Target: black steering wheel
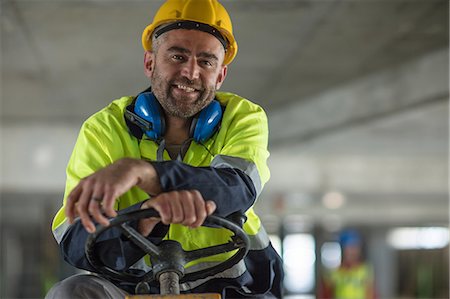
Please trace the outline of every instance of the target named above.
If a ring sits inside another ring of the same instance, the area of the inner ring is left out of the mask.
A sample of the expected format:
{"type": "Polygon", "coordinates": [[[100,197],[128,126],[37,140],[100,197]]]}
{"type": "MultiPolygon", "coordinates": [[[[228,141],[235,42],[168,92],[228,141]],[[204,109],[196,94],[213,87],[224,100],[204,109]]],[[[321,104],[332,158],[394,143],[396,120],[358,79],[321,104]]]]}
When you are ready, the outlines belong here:
{"type": "Polygon", "coordinates": [[[159,213],[153,209],[143,209],[120,215],[110,220],[110,225],[106,227],[97,224],[97,231],[89,235],[85,245],[85,254],[92,267],[102,274],[111,279],[138,284],[141,283],[148,283],[158,279],[160,273],[171,271],[178,274],[180,283],[192,281],[214,275],[227,269],[238,263],[247,254],[249,247],[249,239],[247,235],[240,226],[226,219],[213,215],[208,216],[202,225],[216,225],[227,229],[235,233],[227,243],[190,251],[184,251],[179,243],[173,240],[163,240],[159,245],[155,245],[129,225],[126,223],[132,221],[136,221],[143,218],[155,217],[159,217],[159,213]],[[117,226],[123,233],[128,238],[150,256],[150,260],[153,268],[146,273],[139,275],[124,271],[118,271],[107,266],[103,263],[95,251],[96,240],[107,230],[117,226]],[[185,265],[190,262],[201,258],[233,251],[238,250],[232,257],[225,261],[209,268],[200,270],[193,272],[185,273],[185,265]]]}

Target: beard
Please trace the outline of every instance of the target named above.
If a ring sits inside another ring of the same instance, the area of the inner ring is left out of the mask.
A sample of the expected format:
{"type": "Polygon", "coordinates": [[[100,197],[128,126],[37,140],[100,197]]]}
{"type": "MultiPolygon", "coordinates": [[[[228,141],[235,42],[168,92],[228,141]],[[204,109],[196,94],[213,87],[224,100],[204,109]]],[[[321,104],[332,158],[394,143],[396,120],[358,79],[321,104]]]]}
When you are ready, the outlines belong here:
{"type": "Polygon", "coordinates": [[[155,64],[154,71],[151,78],[152,86],[152,91],[167,115],[182,118],[189,118],[200,112],[205,107],[214,99],[216,88],[214,85],[204,87],[201,81],[197,80],[189,80],[184,77],[177,78],[169,80],[164,80],[155,64]],[[190,96],[174,95],[173,91],[176,84],[178,84],[193,88],[196,90],[197,95],[194,99],[190,96]]]}

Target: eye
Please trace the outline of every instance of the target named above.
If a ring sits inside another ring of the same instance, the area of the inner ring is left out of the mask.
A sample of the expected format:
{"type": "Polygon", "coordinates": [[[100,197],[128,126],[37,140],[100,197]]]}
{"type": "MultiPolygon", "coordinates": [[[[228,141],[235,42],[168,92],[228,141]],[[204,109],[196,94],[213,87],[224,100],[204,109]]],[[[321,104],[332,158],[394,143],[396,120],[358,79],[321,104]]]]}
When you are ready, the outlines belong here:
{"type": "Polygon", "coordinates": [[[181,55],[176,54],[172,55],[172,58],[173,60],[182,61],[184,60],[184,57],[181,55]]]}
{"type": "Polygon", "coordinates": [[[213,65],[213,63],[211,61],[207,60],[203,60],[202,59],[201,64],[208,67],[212,67],[213,65]]]}

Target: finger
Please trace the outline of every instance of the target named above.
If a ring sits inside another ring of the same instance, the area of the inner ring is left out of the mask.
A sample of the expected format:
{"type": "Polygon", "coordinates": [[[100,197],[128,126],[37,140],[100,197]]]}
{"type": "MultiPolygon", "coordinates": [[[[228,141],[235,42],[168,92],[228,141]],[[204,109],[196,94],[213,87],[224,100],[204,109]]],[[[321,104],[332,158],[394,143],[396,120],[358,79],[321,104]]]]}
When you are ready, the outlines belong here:
{"type": "Polygon", "coordinates": [[[117,199],[117,197],[113,190],[106,188],[103,199],[102,206],[104,212],[107,216],[111,217],[115,217],[117,216],[117,212],[114,210],[114,206],[117,199]]]}
{"type": "Polygon", "coordinates": [[[83,190],[80,195],[79,200],[77,203],[77,211],[81,221],[86,230],[90,233],[96,232],[95,231],[95,226],[91,219],[89,214],[88,211],[88,207],[89,201],[91,197],[92,192],[90,190],[86,191],[84,187],[83,190]]]}
{"type": "Polygon", "coordinates": [[[167,195],[167,193],[163,193],[163,194],[157,196],[155,199],[151,200],[149,205],[155,209],[159,214],[161,218],[161,221],[166,225],[171,223],[172,217],[172,212],[170,204],[170,199],[167,195]]]}
{"type": "MultiPolygon", "coordinates": [[[[102,202],[103,198],[99,195],[93,195],[90,200],[89,203],[88,210],[91,216],[100,224],[104,226],[108,226],[109,224],[109,220],[103,215],[101,210],[102,202]]],[[[97,193],[92,193],[95,194],[97,193]]]]}
{"type": "Polygon", "coordinates": [[[197,205],[199,205],[195,202],[198,201],[198,195],[191,191],[185,191],[180,195],[184,196],[182,198],[182,206],[184,215],[184,219],[182,223],[183,225],[192,227],[196,227],[195,224],[198,218],[196,206],[197,205]]]}
{"type": "Polygon", "coordinates": [[[214,201],[208,200],[210,201],[206,201],[206,208],[207,214],[208,216],[213,214],[217,207],[214,201]]]}
{"type": "Polygon", "coordinates": [[[197,227],[203,224],[207,216],[207,214],[205,206],[205,202],[200,192],[196,191],[194,193],[193,191],[194,200],[196,217],[195,221],[191,224],[191,227],[197,227]]]}
{"type": "Polygon", "coordinates": [[[68,219],[70,224],[72,224],[76,216],[76,209],[75,211],[77,201],[78,201],[82,189],[77,186],[70,193],[66,200],[65,212],[66,216],[68,219]]]}
{"type": "Polygon", "coordinates": [[[160,222],[160,218],[152,217],[151,218],[145,219],[141,219],[138,224],[138,232],[144,236],[146,237],[149,235],[156,225],[156,224],[160,222]]]}
{"type": "Polygon", "coordinates": [[[171,224],[172,223],[184,223],[185,217],[185,210],[184,212],[185,207],[184,207],[189,199],[190,198],[186,198],[189,196],[186,192],[182,191],[178,192],[173,192],[168,195],[172,198],[169,202],[171,208],[172,214],[171,224]]]}
{"type": "MultiPolygon", "coordinates": [[[[147,237],[151,232],[156,224],[160,222],[162,218],[156,217],[152,217],[148,218],[139,220],[138,225],[138,229],[139,233],[147,237]]],[[[153,208],[152,202],[149,198],[149,200],[144,201],[142,205],[141,204],[141,209],[144,209],[153,208]]]]}

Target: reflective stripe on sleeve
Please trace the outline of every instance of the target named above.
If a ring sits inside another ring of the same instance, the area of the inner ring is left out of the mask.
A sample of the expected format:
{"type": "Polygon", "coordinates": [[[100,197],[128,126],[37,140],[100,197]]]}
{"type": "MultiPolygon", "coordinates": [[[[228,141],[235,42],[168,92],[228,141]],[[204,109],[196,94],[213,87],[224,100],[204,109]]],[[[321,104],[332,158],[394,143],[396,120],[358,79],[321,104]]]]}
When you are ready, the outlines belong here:
{"type": "Polygon", "coordinates": [[[59,226],[57,226],[53,231],[53,235],[59,245],[64,235],[70,226],[66,218],[59,226]]]}
{"type": "Polygon", "coordinates": [[[223,155],[217,155],[211,162],[210,166],[216,168],[233,168],[238,169],[245,173],[245,174],[249,176],[252,181],[255,188],[256,194],[257,199],[262,190],[262,186],[260,176],[257,169],[256,165],[246,160],[241,158],[223,155]]]}
{"type": "MultiPolygon", "coordinates": [[[[217,278],[236,278],[242,275],[246,271],[246,267],[243,259],[236,264],[232,267],[228,269],[213,276],[209,276],[205,278],[187,282],[180,284],[180,290],[185,291],[190,290],[212,279],[217,278]]],[[[198,264],[188,268],[186,273],[197,271],[215,266],[222,262],[203,262],[205,263],[198,264]]]]}
{"type": "Polygon", "coordinates": [[[250,240],[250,250],[262,250],[268,247],[270,242],[270,239],[263,226],[261,225],[257,234],[253,235],[251,235],[247,234],[250,240]]]}

